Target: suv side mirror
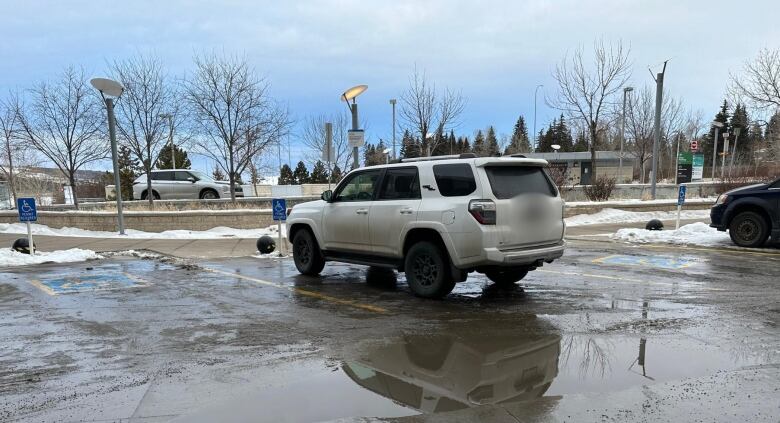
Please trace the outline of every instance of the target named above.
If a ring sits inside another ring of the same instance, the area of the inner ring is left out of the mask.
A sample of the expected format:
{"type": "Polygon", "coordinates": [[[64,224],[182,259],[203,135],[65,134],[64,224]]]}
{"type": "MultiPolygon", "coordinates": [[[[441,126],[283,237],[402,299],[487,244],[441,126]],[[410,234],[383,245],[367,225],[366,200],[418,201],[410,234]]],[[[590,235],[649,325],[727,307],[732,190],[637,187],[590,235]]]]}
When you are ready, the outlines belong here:
{"type": "Polygon", "coordinates": [[[195,183],[196,181],[194,177],[188,177],[187,180],[192,183],[195,183]]]}
{"type": "Polygon", "coordinates": [[[321,199],[327,202],[330,202],[332,198],[332,191],[330,190],[325,190],[321,195],[321,199]]]}

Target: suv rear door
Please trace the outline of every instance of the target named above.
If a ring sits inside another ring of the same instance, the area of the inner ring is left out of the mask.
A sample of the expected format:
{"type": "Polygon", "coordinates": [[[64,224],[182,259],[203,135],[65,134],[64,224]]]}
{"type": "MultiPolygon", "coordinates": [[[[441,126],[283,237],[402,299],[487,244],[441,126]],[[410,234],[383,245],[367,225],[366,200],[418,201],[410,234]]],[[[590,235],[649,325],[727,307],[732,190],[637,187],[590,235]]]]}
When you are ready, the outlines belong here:
{"type": "Polygon", "coordinates": [[[173,171],[156,171],[152,173],[152,182],[153,190],[157,192],[161,199],[168,199],[175,198],[175,184],[173,171]]]}
{"type": "Polygon", "coordinates": [[[325,205],[322,216],[322,231],[325,250],[341,250],[365,253],[370,253],[369,214],[383,169],[378,169],[351,172],[346,178],[336,189],[330,202],[325,205]]]}
{"type": "Polygon", "coordinates": [[[496,225],[500,235],[500,249],[508,249],[557,242],[563,237],[563,201],[558,195],[557,190],[541,165],[530,165],[509,161],[497,162],[486,162],[480,166],[483,170],[496,204],[496,225]]]}
{"type": "Polygon", "coordinates": [[[416,166],[408,167],[394,167],[386,169],[377,198],[371,205],[369,220],[369,228],[372,251],[377,254],[400,257],[402,255],[401,244],[406,226],[417,219],[417,214],[421,201],[419,174],[416,166]]]}
{"type": "Polygon", "coordinates": [[[194,177],[187,171],[177,170],[173,171],[174,175],[174,180],[173,185],[176,199],[199,199],[199,188],[194,182],[194,177]],[[189,179],[192,178],[192,181],[189,179]]]}

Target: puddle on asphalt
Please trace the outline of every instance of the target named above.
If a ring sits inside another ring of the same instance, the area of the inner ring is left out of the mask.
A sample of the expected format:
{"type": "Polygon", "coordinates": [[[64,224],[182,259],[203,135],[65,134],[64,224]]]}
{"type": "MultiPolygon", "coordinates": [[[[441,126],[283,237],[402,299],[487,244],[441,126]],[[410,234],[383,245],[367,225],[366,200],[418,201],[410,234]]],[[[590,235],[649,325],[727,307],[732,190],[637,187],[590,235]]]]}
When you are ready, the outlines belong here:
{"type": "MultiPolygon", "coordinates": [[[[469,322],[459,321],[444,325],[439,335],[404,334],[389,340],[360,343],[344,352],[345,359],[334,369],[316,371],[281,388],[263,391],[256,396],[187,416],[186,421],[205,421],[227,413],[239,417],[260,416],[269,421],[316,421],[355,417],[395,417],[424,413],[437,413],[493,404],[505,405],[576,393],[616,391],[636,386],[700,376],[762,362],[748,352],[729,351],[683,335],[646,338],[639,336],[560,335],[545,319],[531,318],[518,321],[518,330],[486,331],[491,322],[468,328],[469,322]]],[[[505,322],[495,322],[498,327],[505,322]]]]}

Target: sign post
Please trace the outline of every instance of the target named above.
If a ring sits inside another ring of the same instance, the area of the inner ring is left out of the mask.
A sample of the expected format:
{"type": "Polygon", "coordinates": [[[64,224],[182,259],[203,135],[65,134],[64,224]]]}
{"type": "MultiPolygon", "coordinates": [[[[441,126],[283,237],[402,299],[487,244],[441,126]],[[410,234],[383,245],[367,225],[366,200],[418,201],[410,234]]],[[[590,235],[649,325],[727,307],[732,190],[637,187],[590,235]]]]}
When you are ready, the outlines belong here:
{"type": "Polygon", "coordinates": [[[34,222],[37,221],[37,210],[35,200],[34,198],[17,198],[17,208],[20,222],[25,222],[26,224],[30,254],[34,256],[35,252],[30,222],[34,222]]]}
{"type": "Polygon", "coordinates": [[[282,236],[282,222],[286,220],[287,214],[286,201],[285,199],[273,198],[272,201],[272,210],[273,220],[277,221],[278,227],[278,234],[279,256],[283,255],[282,251],[283,252],[285,248],[283,243],[282,236]]]}
{"type": "Polygon", "coordinates": [[[682,184],[679,187],[678,195],[677,208],[677,215],[675,231],[679,229],[681,210],[683,205],[685,201],[686,193],[687,190],[686,185],[682,184]]]}

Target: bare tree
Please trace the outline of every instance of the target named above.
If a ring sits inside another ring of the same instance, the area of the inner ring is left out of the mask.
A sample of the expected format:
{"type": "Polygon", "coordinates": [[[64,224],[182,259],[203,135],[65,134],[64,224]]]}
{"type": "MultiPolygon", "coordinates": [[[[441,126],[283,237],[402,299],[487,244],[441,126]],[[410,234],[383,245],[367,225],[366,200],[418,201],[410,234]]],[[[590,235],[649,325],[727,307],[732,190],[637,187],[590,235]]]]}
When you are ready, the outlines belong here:
{"type": "Polygon", "coordinates": [[[598,137],[604,115],[613,103],[613,97],[620,92],[630,76],[629,49],[623,47],[622,42],[606,45],[600,40],[594,43],[594,55],[592,64],[586,64],[583,57],[583,47],[578,48],[571,57],[567,55],[556,67],[552,75],[558,85],[557,96],[547,100],[549,105],[568,114],[570,118],[583,120],[589,136],[589,148],[591,155],[592,177],[594,181],[597,174],[596,152],[598,145],[598,137]]]}
{"type": "Polygon", "coordinates": [[[447,88],[441,93],[437,93],[436,86],[428,82],[425,72],[420,73],[416,67],[409,81],[409,87],[401,96],[401,102],[400,115],[402,120],[411,127],[424,143],[429,140],[428,151],[422,154],[430,155],[434,152],[443,138],[439,137],[428,137],[433,133],[446,133],[457,126],[459,118],[465,108],[465,101],[461,95],[447,88]]]}
{"type": "Polygon", "coordinates": [[[149,176],[161,149],[168,140],[169,130],[169,119],[164,115],[171,114],[170,122],[176,125],[180,120],[176,119],[180,114],[174,86],[166,75],[159,59],[151,56],[138,56],[126,60],[113,62],[112,69],[114,76],[124,85],[125,90],[117,106],[117,127],[121,140],[138,159],[147,176],[147,197],[150,207],[153,207],[152,182],[149,176]]]}
{"type": "Polygon", "coordinates": [[[753,60],[745,62],[741,74],[737,75],[731,74],[731,93],[739,98],[745,98],[755,107],[759,109],[771,109],[780,108],[780,49],[770,49],[766,48],[761,50],[753,60]]]}
{"type": "MultiPolygon", "coordinates": [[[[4,99],[0,99],[0,136],[2,136],[0,147],[0,173],[8,183],[14,200],[17,196],[15,174],[15,170],[14,166],[22,153],[23,147],[21,142],[19,104],[19,99],[16,93],[9,93],[8,98],[4,99]]],[[[13,201],[10,207],[14,207],[13,201]]]]}
{"type": "Polygon", "coordinates": [[[212,159],[229,176],[231,200],[235,201],[235,185],[238,178],[261,152],[269,145],[279,141],[288,131],[290,124],[287,110],[276,104],[269,96],[267,83],[257,76],[244,58],[236,57],[218,57],[213,54],[195,58],[196,69],[194,75],[184,82],[184,95],[190,109],[194,130],[197,134],[193,141],[195,147],[199,153],[212,159]]]}
{"type": "Polygon", "coordinates": [[[309,117],[304,123],[300,137],[303,143],[309,150],[306,155],[307,162],[314,163],[322,158],[322,153],[325,148],[325,122],[332,122],[332,146],[334,159],[333,164],[337,165],[341,169],[349,169],[352,164],[352,149],[349,145],[348,138],[348,130],[351,124],[349,117],[345,114],[335,114],[330,116],[320,115],[309,117]]]}
{"type": "Polygon", "coordinates": [[[63,72],[58,80],[51,82],[42,82],[31,90],[29,108],[21,104],[19,121],[22,131],[22,138],[43,154],[48,159],[64,174],[73,189],[74,206],[78,209],[78,198],[76,192],[76,172],[87,164],[107,157],[109,148],[105,135],[105,114],[103,106],[95,90],[89,86],[83,69],[68,67],[63,72]]]}

